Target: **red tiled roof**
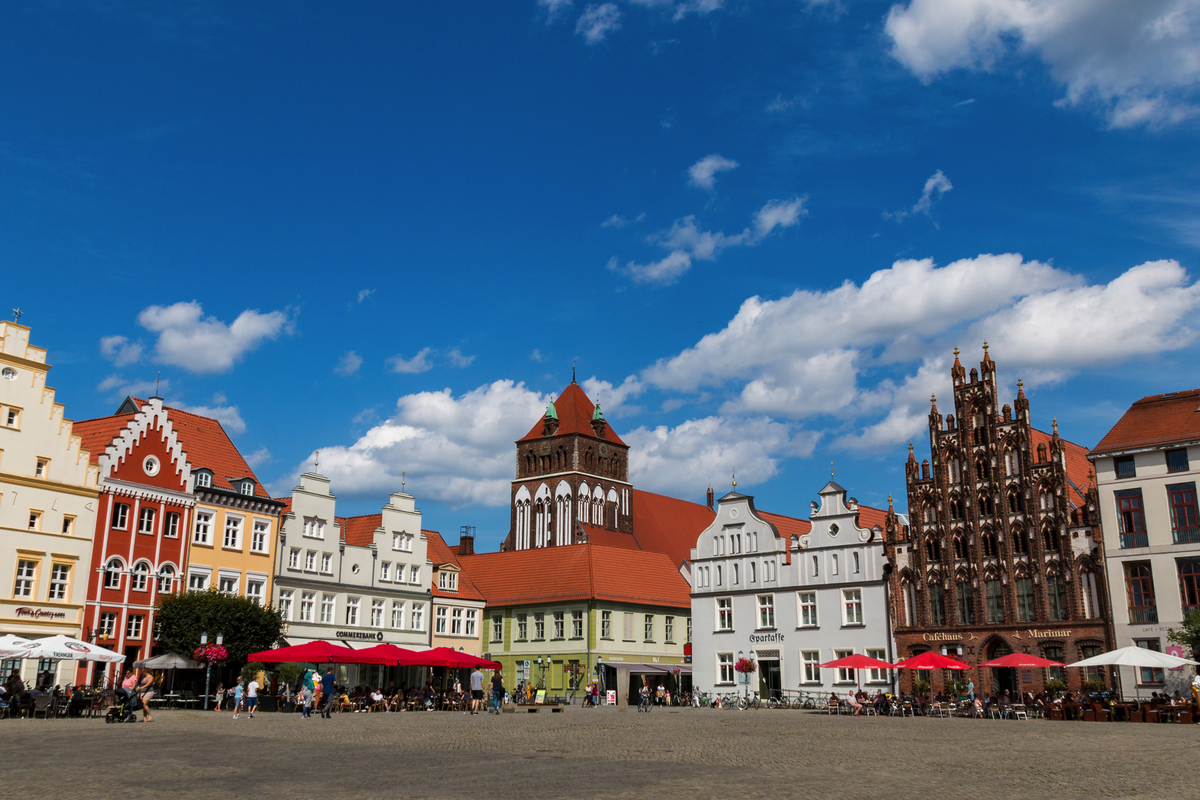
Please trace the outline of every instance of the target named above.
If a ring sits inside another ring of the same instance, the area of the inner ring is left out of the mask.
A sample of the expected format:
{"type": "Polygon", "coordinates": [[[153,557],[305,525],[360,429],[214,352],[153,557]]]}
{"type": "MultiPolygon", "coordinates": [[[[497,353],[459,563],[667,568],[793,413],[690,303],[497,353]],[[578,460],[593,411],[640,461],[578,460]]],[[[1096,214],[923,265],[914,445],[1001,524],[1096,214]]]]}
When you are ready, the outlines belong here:
{"type": "Polygon", "coordinates": [[[588,544],[584,544],[462,556],[458,560],[491,605],[531,604],[593,599],[690,609],[690,588],[671,559],[664,554],[588,544]]]}
{"type": "Polygon", "coordinates": [[[640,545],[633,535],[590,524],[578,523],[587,535],[589,543],[605,546],[637,550],[641,549],[640,545]]]}
{"type": "Polygon", "coordinates": [[[290,513],[293,499],[290,495],[286,497],[275,498],[276,502],[283,504],[280,510],[280,515],[290,513]]]}
{"type": "Polygon", "coordinates": [[[642,550],[666,554],[676,566],[690,558],[690,550],[694,548],[700,533],[712,523],[715,514],[704,505],[641,490],[632,489],[632,504],[633,528],[638,543],[642,550]]]}
{"type": "Polygon", "coordinates": [[[440,589],[437,580],[432,583],[432,595],[439,597],[454,598],[484,601],[485,597],[466,572],[462,570],[462,565],[456,556],[438,532],[429,530],[422,530],[427,540],[427,557],[435,567],[447,564],[451,564],[460,568],[457,583],[457,591],[448,591],[440,589]]]}
{"type": "MultiPolygon", "coordinates": [[[[1074,508],[1086,504],[1086,498],[1083,493],[1094,483],[1092,476],[1093,468],[1087,457],[1088,449],[1059,437],[1065,454],[1067,476],[1069,482],[1066,488],[1068,499],[1074,508]]],[[[1035,454],[1038,444],[1045,444],[1048,450],[1053,436],[1037,429],[1032,429],[1032,440],[1031,445],[1035,454]]]]}
{"type": "Polygon", "coordinates": [[[756,509],[757,513],[765,519],[775,525],[781,537],[787,542],[794,536],[803,536],[811,531],[812,526],[809,521],[773,513],[760,511],[756,509]]]}
{"type": "Polygon", "coordinates": [[[1200,439],[1200,389],[1144,397],[1133,404],[1093,450],[1092,454],[1099,454],[1127,449],[1200,439]]]}
{"type": "MultiPolygon", "coordinates": [[[[250,478],[255,482],[255,496],[269,499],[268,493],[217,420],[169,407],[164,407],[192,470],[207,469],[213,471],[213,487],[233,492],[237,491],[229,479],[250,478]]],[[[100,455],[137,414],[130,413],[74,422],[72,430],[81,436],[83,448],[90,451],[90,460],[97,464],[100,455]]],[[[132,398],[133,402],[140,408],[146,404],[144,400],[132,398]]]]}
{"type": "Polygon", "coordinates": [[[872,529],[877,525],[882,529],[886,528],[885,523],[887,512],[884,510],[859,504],[858,508],[859,512],[858,527],[865,529],[872,529]]]}
{"type": "Polygon", "coordinates": [[[337,521],[341,524],[341,538],[347,544],[366,547],[374,543],[374,533],[382,524],[382,513],[350,517],[338,517],[337,521]]]}
{"type": "MultiPolygon", "coordinates": [[[[595,407],[580,386],[572,381],[563,391],[554,403],[559,422],[559,427],[554,435],[579,434],[597,439],[595,432],[591,426],[591,422],[595,407]]],[[[540,418],[525,436],[517,441],[542,440],[543,423],[540,418]]],[[[621,445],[625,444],[610,425],[606,426],[604,440],[621,445]]]]}

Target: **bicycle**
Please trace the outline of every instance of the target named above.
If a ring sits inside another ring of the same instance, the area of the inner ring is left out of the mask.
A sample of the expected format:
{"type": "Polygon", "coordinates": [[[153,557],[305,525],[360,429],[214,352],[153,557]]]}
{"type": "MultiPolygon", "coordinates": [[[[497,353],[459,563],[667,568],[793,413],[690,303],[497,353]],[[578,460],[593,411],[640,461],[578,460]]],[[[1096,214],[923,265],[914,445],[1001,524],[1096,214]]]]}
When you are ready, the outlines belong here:
{"type": "Polygon", "coordinates": [[[758,692],[754,692],[750,697],[742,696],[737,699],[737,708],[740,710],[754,709],[755,710],[761,709],[762,705],[759,698],[758,692]]]}
{"type": "Polygon", "coordinates": [[[638,708],[638,712],[650,713],[652,706],[651,699],[648,694],[643,694],[640,698],[638,708]]]}

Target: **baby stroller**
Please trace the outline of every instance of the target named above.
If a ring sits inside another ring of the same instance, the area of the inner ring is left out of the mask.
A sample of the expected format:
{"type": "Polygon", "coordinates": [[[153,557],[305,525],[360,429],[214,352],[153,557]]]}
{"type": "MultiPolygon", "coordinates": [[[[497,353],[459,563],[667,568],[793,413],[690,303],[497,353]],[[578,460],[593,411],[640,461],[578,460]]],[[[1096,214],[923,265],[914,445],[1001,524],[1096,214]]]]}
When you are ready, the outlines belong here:
{"type": "Polygon", "coordinates": [[[109,709],[105,718],[105,723],[137,722],[136,712],[141,709],[141,701],[137,694],[131,689],[119,688],[115,690],[115,704],[109,709]]]}

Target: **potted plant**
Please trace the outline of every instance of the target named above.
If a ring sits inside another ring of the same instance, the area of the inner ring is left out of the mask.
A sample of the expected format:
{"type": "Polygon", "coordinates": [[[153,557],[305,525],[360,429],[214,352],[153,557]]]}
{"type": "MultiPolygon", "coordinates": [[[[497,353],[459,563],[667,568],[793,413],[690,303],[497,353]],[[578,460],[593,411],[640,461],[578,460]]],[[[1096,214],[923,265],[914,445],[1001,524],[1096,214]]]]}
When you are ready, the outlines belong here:
{"type": "Polygon", "coordinates": [[[928,698],[930,689],[929,681],[922,678],[920,678],[915,681],[913,686],[915,696],[928,698]]]}
{"type": "Polygon", "coordinates": [[[1056,678],[1047,682],[1046,687],[1046,693],[1052,698],[1057,698],[1060,694],[1066,690],[1066,684],[1061,680],[1056,678]]]}

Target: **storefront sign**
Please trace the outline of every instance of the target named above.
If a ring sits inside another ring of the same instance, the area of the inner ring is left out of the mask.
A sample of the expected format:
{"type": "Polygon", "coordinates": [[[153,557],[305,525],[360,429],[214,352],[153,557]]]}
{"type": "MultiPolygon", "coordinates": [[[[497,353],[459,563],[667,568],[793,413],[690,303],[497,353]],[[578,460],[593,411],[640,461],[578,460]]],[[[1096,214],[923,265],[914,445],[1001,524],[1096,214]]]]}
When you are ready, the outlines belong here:
{"type": "Polygon", "coordinates": [[[1071,632],[1067,630],[1037,630],[1029,629],[1028,636],[1033,639],[1048,638],[1066,638],[1070,636],[1071,632]]]}
{"type": "Polygon", "coordinates": [[[349,631],[339,631],[335,633],[335,637],[339,639],[363,640],[368,641],[383,641],[383,632],[349,631]]]}
{"type": "Polygon", "coordinates": [[[927,633],[922,635],[923,641],[930,642],[953,641],[961,641],[964,636],[960,633],[927,633]]]}
{"type": "Polygon", "coordinates": [[[62,611],[49,610],[27,607],[17,607],[14,612],[18,618],[43,619],[66,619],[66,612],[62,611]]]}
{"type": "Polygon", "coordinates": [[[782,633],[771,633],[773,634],[751,635],[748,640],[752,643],[775,642],[780,642],[784,641],[785,635],[782,633]]]}

